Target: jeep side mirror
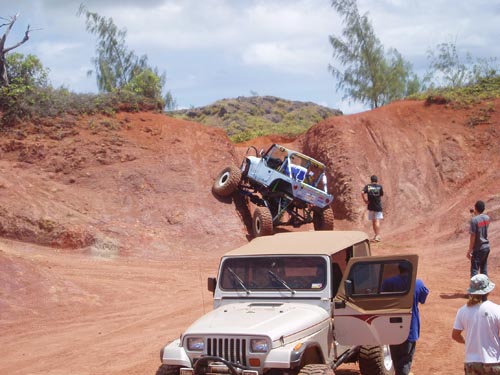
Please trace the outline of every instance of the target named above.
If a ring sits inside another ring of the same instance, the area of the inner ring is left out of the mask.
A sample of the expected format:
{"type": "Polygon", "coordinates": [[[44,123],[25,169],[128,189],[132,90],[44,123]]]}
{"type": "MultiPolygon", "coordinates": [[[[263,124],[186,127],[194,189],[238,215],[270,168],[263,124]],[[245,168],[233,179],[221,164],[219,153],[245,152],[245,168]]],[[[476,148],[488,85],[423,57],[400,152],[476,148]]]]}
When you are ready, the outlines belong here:
{"type": "Polygon", "coordinates": [[[216,278],[212,277],[208,277],[207,282],[207,284],[208,290],[212,292],[213,294],[215,291],[216,285],[217,283],[216,278]]]}
{"type": "Polygon", "coordinates": [[[259,153],[259,154],[261,158],[264,154],[265,153],[264,149],[261,149],[259,153]]]}
{"type": "Polygon", "coordinates": [[[353,293],[353,285],[351,280],[347,279],[346,281],[345,279],[344,289],[345,287],[345,293],[347,297],[351,297],[353,293]]]}

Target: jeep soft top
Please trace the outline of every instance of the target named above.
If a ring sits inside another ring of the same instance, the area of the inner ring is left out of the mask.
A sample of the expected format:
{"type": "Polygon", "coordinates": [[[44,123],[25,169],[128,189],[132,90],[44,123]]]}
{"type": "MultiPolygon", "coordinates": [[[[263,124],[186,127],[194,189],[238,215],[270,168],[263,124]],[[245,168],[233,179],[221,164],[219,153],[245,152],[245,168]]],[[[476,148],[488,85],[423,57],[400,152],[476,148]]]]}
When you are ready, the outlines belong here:
{"type": "Polygon", "coordinates": [[[325,255],[329,256],[349,247],[355,245],[356,251],[355,256],[366,256],[370,255],[370,250],[369,246],[365,246],[369,239],[366,233],[361,231],[309,231],[307,232],[293,232],[277,233],[272,236],[258,237],[246,244],[234,250],[228,252],[223,256],[254,255],[283,255],[287,254],[304,255],[325,255]]]}

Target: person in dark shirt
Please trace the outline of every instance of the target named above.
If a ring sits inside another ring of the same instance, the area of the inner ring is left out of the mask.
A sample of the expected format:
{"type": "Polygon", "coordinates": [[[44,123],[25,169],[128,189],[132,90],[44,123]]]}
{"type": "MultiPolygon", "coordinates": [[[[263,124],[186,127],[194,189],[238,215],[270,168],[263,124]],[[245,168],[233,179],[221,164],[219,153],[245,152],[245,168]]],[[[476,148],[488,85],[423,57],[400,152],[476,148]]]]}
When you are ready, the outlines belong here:
{"type": "Polygon", "coordinates": [[[474,215],[470,222],[470,238],[468,250],[466,256],[471,262],[470,272],[471,277],[479,273],[486,275],[488,275],[487,266],[487,262],[490,251],[490,246],[488,236],[488,229],[490,221],[490,217],[484,213],[485,207],[485,203],[479,199],[475,204],[473,212],[474,215]]]}
{"type": "Polygon", "coordinates": [[[363,201],[367,204],[368,214],[368,220],[371,220],[374,233],[373,241],[378,242],[380,241],[380,222],[383,218],[383,211],[382,207],[381,198],[384,195],[383,188],[378,182],[378,178],[376,175],[372,175],[370,179],[371,179],[371,183],[366,185],[363,189],[361,194],[363,201]]]}

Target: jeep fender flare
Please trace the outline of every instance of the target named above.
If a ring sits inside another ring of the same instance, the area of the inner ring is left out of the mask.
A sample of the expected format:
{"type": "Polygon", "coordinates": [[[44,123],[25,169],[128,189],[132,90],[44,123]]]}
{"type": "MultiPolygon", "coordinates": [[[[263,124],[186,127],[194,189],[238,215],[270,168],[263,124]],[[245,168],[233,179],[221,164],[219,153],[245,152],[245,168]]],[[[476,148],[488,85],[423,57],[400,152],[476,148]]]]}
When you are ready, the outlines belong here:
{"type": "Polygon", "coordinates": [[[312,341],[303,343],[297,350],[296,348],[298,343],[297,341],[289,343],[284,346],[280,346],[271,350],[268,354],[262,366],[263,368],[290,369],[298,369],[313,360],[317,363],[323,364],[325,361],[319,343],[312,341]]]}
{"type": "Polygon", "coordinates": [[[249,170],[250,170],[251,162],[249,159],[250,158],[245,157],[242,161],[240,168],[242,178],[247,178],[249,170]]]}
{"type": "Polygon", "coordinates": [[[322,364],[326,363],[322,352],[321,347],[318,342],[310,342],[303,344],[296,352],[295,350],[290,353],[290,368],[300,368],[308,364],[314,363],[318,363],[322,364]]]}
{"type": "Polygon", "coordinates": [[[162,362],[168,361],[168,364],[183,367],[191,367],[192,365],[191,361],[184,349],[180,344],[180,339],[176,339],[166,346],[161,350],[160,355],[162,362]]]}
{"type": "Polygon", "coordinates": [[[271,194],[276,188],[279,191],[285,192],[293,196],[293,190],[292,183],[280,177],[279,177],[270,182],[269,186],[269,190],[271,194]]]}

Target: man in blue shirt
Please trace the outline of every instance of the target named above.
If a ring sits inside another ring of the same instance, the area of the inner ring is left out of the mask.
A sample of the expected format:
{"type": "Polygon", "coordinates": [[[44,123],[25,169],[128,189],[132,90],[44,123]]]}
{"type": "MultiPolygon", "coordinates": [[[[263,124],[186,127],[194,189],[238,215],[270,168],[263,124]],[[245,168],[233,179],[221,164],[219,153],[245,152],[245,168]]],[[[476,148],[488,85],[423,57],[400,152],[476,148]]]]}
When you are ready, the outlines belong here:
{"type": "MultiPolygon", "coordinates": [[[[397,345],[390,345],[390,350],[395,370],[395,375],[409,375],[416,347],[416,343],[420,334],[420,320],[418,303],[424,304],[429,293],[429,291],[421,279],[417,279],[415,286],[409,335],[406,341],[397,345]]],[[[407,290],[409,285],[409,263],[405,262],[401,262],[399,266],[399,275],[389,278],[382,283],[382,290],[385,292],[394,292],[407,290]]]]}

